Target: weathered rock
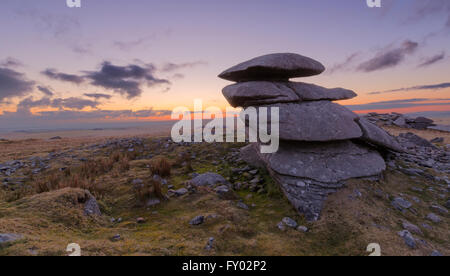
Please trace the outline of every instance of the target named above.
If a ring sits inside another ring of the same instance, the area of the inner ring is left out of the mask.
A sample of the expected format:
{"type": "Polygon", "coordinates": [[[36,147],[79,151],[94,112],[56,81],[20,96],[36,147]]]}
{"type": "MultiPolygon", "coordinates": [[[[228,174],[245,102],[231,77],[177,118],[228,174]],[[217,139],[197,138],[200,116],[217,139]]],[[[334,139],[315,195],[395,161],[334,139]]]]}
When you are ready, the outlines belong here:
{"type": "Polygon", "coordinates": [[[245,210],[249,210],[249,208],[246,204],[241,201],[240,201],[237,203],[237,207],[245,210]]]}
{"type": "Polygon", "coordinates": [[[411,233],[407,230],[403,230],[403,231],[398,232],[398,235],[403,238],[404,241],[406,245],[412,249],[416,249],[417,247],[415,240],[411,233]]]}
{"type": "MultiPolygon", "coordinates": [[[[344,107],[329,101],[315,101],[313,102],[302,102],[297,104],[289,103],[264,106],[269,108],[268,114],[271,114],[271,108],[275,107],[279,107],[279,132],[281,140],[300,141],[315,141],[320,142],[329,141],[344,140],[363,137],[361,129],[355,120],[359,117],[344,107]]],[[[276,123],[275,119],[269,118],[268,123],[272,122],[276,123]]]]}
{"type": "Polygon", "coordinates": [[[410,231],[408,232],[414,233],[420,235],[424,236],[423,235],[423,233],[419,227],[415,225],[405,221],[402,224],[402,225],[404,229],[410,231]]]}
{"type": "Polygon", "coordinates": [[[224,199],[229,200],[234,198],[234,194],[232,190],[231,190],[229,186],[225,185],[220,185],[222,186],[219,186],[214,189],[218,196],[222,199],[224,199]]]}
{"type": "Polygon", "coordinates": [[[341,142],[323,143],[309,143],[287,142],[281,143],[277,153],[269,154],[262,154],[263,158],[267,163],[268,167],[277,173],[283,175],[309,179],[327,183],[335,183],[352,178],[367,177],[377,175],[387,168],[382,157],[376,152],[362,146],[353,143],[349,141],[339,141],[341,142]]]}
{"type": "Polygon", "coordinates": [[[427,219],[435,223],[440,223],[442,221],[440,217],[433,213],[431,213],[427,215],[426,219],[427,219]]]}
{"type": "Polygon", "coordinates": [[[393,122],[393,124],[399,127],[404,127],[406,126],[406,122],[405,118],[401,116],[402,117],[400,117],[393,122]]]}
{"type": "Polygon", "coordinates": [[[405,139],[418,146],[427,147],[435,147],[430,142],[412,133],[403,133],[399,135],[401,136],[400,137],[405,139]]]}
{"type": "Polygon", "coordinates": [[[403,152],[402,148],[395,138],[382,129],[363,118],[360,118],[358,121],[363,133],[362,139],[366,141],[375,145],[395,151],[399,152],[403,152]]]}
{"type": "Polygon", "coordinates": [[[433,257],[442,257],[443,256],[442,253],[438,252],[440,251],[434,250],[431,254],[430,256],[433,257]]]}
{"type": "Polygon", "coordinates": [[[442,143],[444,142],[444,138],[442,137],[438,137],[436,138],[435,138],[431,140],[430,139],[430,143],[442,143]]]}
{"type": "Polygon", "coordinates": [[[288,217],[286,217],[282,219],[282,222],[287,226],[291,228],[296,228],[298,226],[297,222],[292,219],[288,217]]]}
{"type": "Polygon", "coordinates": [[[84,214],[88,216],[101,216],[102,214],[95,198],[87,191],[86,192],[88,197],[86,203],[85,201],[84,210],[84,214]]]}
{"type": "Polygon", "coordinates": [[[307,232],[310,230],[306,227],[304,226],[298,226],[297,229],[297,231],[306,233],[307,232]]]}
{"type": "Polygon", "coordinates": [[[229,186],[230,184],[224,177],[218,174],[209,172],[207,173],[201,174],[197,176],[191,180],[192,184],[196,186],[206,186],[213,187],[217,185],[225,185],[229,186]]]}
{"type": "Polygon", "coordinates": [[[245,107],[259,105],[263,105],[279,103],[285,103],[307,101],[313,101],[328,100],[332,101],[350,99],[358,96],[353,91],[340,88],[329,89],[312,84],[297,82],[278,82],[256,81],[248,82],[239,83],[228,86],[223,89],[223,94],[230,104],[234,107],[245,107]]]}
{"type": "Polygon", "coordinates": [[[188,190],[185,188],[181,188],[179,189],[171,192],[177,196],[182,196],[188,193],[188,190]]]}
{"type": "Polygon", "coordinates": [[[408,209],[412,207],[412,204],[408,201],[400,197],[396,197],[392,202],[391,204],[397,209],[401,211],[405,209],[408,209]]]}
{"type": "Polygon", "coordinates": [[[5,234],[0,234],[0,248],[5,247],[11,244],[12,243],[17,241],[23,239],[23,236],[18,234],[7,233],[5,234]]]}
{"type": "Polygon", "coordinates": [[[443,207],[439,205],[435,204],[432,204],[430,208],[432,210],[443,215],[447,215],[449,211],[443,207]]]}
{"type": "Polygon", "coordinates": [[[194,218],[188,223],[191,225],[199,225],[203,223],[205,218],[203,217],[205,216],[198,216],[194,218]]]}
{"type": "Polygon", "coordinates": [[[146,206],[149,207],[153,207],[159,205],[161,203],[160,199],[156,198],[151,198],[146,202],[146,206]]]}
{"type": "Polygon", "coordinates": [[[219,75],[220,78],[232,81],[239,82],[257,80],[287,80],[291,78],[304,77],[317,75],[325,71],[325,67],[319,62],[307,57],[296,54],[288,53],[279,53],[275,54],[271,54],[258,57],[237,65],[225,71],[219,75]]]}
{"type": "Polygon", "coordinates": [[[240,149],[240,158],[250,165],[254,167],[260,168],[264,168],[265,164],[264,163],[261,159],[257,151],[259,150],[258,146],[255,144],[250,144],[240,149]]]}

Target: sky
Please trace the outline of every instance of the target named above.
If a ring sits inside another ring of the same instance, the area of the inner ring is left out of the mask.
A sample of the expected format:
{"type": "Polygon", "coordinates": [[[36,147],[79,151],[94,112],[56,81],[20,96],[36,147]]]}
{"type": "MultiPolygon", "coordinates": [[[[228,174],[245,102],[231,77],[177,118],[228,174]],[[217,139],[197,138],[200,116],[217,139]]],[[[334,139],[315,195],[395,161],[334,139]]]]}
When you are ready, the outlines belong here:
{"type": "Polygon", "coordinates": [[[62,127],[100,122],[117,122],[161,120],[170,118],[171,110],[181,105],[193,109],[194,99],[202,99],[204,107],[215,106],[225,109],[228,105],[221,92],[222,88],[231,83],[216,76],[226,69],[251,58],[270,53],[291,52],[307,56],[322,62],[327,69],[322,75],[294,80],[330,87],[341,87],[354,90],[359,97],[340,103],[359,113],[373,112],[398,112],[450,117],[450,0],[381,0],[382,8],[369,8],[365,0],[336,1],[332,0],[232,0],[222,1],[200,0],[81,0],[81,8],[69,8],[64,0],[2,0],[0,5],[0,128],[62,127]]]}

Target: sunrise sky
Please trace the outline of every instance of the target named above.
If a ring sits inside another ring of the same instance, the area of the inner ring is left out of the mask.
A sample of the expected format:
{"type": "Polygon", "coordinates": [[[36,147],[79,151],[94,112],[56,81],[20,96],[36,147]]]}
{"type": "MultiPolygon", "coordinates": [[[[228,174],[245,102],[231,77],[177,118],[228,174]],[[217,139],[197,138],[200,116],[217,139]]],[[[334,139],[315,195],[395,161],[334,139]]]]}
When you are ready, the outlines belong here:
{"type": "Polygon", "coordinates": [[[292,52],[311,57],[323,63],[328,69],[323,75],[297,80],[329,87],[342,87],[354,90],[359,96],[352,100],[339,102],[360,113],[371,111],[386,112],[396,111],[404,113],[419,112],[432,116],[450,116],[450,0],[382,0],[382,8],[369,8],[364,0],[226,0],[221,1],[203,0],[81,0],[82,8],[68,8],[65,0],[1,0],[0,7],[0,128],[42,126],[60,127],[82,122],[166,119],[174,107],[181,106],[192,108],[194,98],[202,99],[205,107],[213,105],[224,109],[228,105],[221,93],[221,89],[230,83],[216,77],[225,69],[256,56],[278,52],[292,52]]]}

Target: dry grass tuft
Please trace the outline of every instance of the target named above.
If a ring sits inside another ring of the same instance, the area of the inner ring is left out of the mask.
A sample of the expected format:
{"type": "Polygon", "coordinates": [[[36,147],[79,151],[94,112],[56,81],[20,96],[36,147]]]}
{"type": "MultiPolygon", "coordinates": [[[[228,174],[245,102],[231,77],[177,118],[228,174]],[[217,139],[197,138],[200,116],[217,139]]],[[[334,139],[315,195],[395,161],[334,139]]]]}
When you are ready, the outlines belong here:
{"type": "Polygon", "coordinates": [[[164,178],[165,177],[169,177],[171,174],[171,169],[172,165],[168,159],[164,157],[160,158],[159,158],[151,162],[150,166],[150,170],[152,175],[158,175],[164,178]]]}

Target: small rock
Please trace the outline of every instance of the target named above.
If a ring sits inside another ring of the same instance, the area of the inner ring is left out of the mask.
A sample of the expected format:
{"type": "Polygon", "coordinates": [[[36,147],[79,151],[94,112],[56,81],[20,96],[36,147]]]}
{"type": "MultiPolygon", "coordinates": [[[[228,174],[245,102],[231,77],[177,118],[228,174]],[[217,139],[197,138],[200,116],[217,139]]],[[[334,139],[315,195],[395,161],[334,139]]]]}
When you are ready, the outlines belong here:
{"type": "Polygon", "coordinates": [[[439,223],[441,222],[441,218],[435,214],[433,213],[431,213],[427,215],[426,219],[427,219],[435,223],[439,223]]]}
{"type": "Polygon", "coordinates": [[[444,142],[444,138],[442,137],[439,137],[435,138],[429,141],[432,143],[442,143],[444,142]]]}
{"type": "Polygon", "coordinates": [[[287,226],[291,228],[296,228],[298,226],[297,222],[292,219],[288,217],[286,217],[282,219],[282,222],[287,226]]]}
{"type": "Polygon", "coordinates": [[[213,244],[215,239],[212,237],[211,236],[208,240],[207,244],[205,248],[205,250],[209,251],[213,249],[213,244]]]}
{"type": "Polygon", "coordinates": [[[188,190],[185,188],[181,188],[172,192],[177,196],[182,196],[188,193],[188,190]]]}
{"type": "Polygon", "coordinates": [[[13,234],[10,233],[6,234],[0,234],[0,248],[16,241],[23,239],[23,236],[18,234],[13,234]]]}
{"type": "Polygon", "coordinates": [[[219,197],[223,199],[232,199],[234,197],[233,193],[228,186],[224,185],[218,187],[216,187],[215,190],[219,197]]]}
{"type": "Polygon", "coordinates": [[[435,250],[431,253],[431,255],[429,256],[436,257],[443,257],[443,256],[439,251],[435,250]]]}
{"type": "Polygon", "coordinates": [[[431,205],[430,209],[431,209],[436,212],[441,214],[444,215],[448,214],[448,210],[441,206],[436,204],[432,204],[434,205],[431,205]]]}
{"type": "Polygon", "coordinates": [[[277,228],[282,231],[285,231],[286,229],[285,224],[283,222],[279,222],[277,225],[277,228]]]}
{"type": "Polygon", "coordinates": [[[392,202],[392,205],[397,209],[401,211],[404,209],[408,209],[412,207],[412,204],[408,201],[400,197],[396,197],[392,202]]]}
{"type": "Polygon", "coordinates": [[[237,204],[237,208],[238,207],[245,210],[249,210],[249,208],[246,204],[241,201],[240,200],[237,204]]]}
{"type": "Polygon", "coordinates": [[[205,216],[198,216],[194,218],[188,223],[191,225],[199,225],[203,223],[205,218],[203,217],[205,216]]]}
{"type": "Polygon", "coordinates": [[[402,223],[403,228],[408,231],[419,235],[423,235],[423,233],[419,227],[415,225],[405,221],[405,222],[402,223]]]}
{"type": "Polygon", "coordinates": [[[116,242],[121,240],[121,236],[118,234],[116,235],[114,235],[111,239],[111,241],[116,242]]]}
{"type": "Polygon", "coordinates": [[[55,137],[50,138],[50,140],[59,140],[63,139],[59,136],[55,136],[55,137]]]}
{"type": "Polygon", "coordinates": [[[144,218],[140,217],[136,219],[136,221],[138,224],[142,224],[146,222],[146,220],[144,218]]]}
{"type": "Polygon", "coordinates": [[[307,227],[303,226],[298,226],[297,229],[297,231],[301,232],[305,232],[305,233],[309,231],[309,229],[307,227]]]}
{"type": "Polygon", "coordinates": [[[403,230],[403,231],[398,232],[398,235],[404,239],[405,244],[411,248],[412,249],[416,249],[417,247],[415,240],[411,233],[407,230],[403,230]]]}
{"type": "Polygon", "coordinates": [[[161,201],[157,198],[151,198],[147,201],[146,206],[148,207],[152,207],[157,205],[161,203],[161,201]]]}

